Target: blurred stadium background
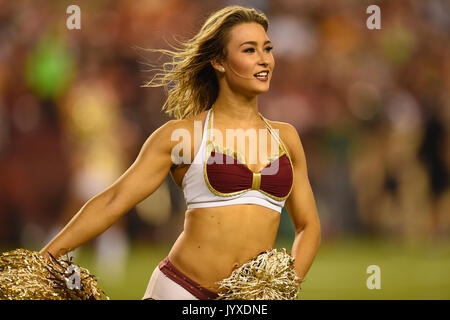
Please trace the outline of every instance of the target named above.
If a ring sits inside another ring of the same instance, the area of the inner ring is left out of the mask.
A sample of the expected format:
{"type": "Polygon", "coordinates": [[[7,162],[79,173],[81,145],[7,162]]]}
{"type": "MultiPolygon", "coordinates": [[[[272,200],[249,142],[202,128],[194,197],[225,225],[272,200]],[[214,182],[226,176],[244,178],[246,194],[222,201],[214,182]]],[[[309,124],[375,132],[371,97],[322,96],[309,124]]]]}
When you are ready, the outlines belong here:
{"type": "MultiPolygon", "coordinates": [[[[310,180],[316,199],[323,230],[323,244],[302,288],[300,299],[450,299],[450,101],[449,2],[443,0],[413,1],[315,0],[194,1],[182,0],[86,1],[0,0],[0,252],[20,247],[38,251],[93,196],[114,182],[134,160],[146,138],[169,118],[160,110],[165,100],[165,90],[140,87],[150,77],[145,62],[160,63],[165,61],[136,48],[168,48],[167,42],[175,45],[173,37],[188,38],[196,33],[209,13],[226,5],[237,4],[255,7],[265,12],[271,23],[268,34],[273,43],[276,66],[270,91],[260,97],[261,112],[270,119],[289,122],[297,128],[306,152],[310,180]],[[381,30],[368,30],[366,8],[374,3],[381,8],[381,30]],[[73,3],[81,8],[81,30],[68,30],[66,9],[73,3]],[[377,264],[381,270],[381,289],[368,290],[366,268],[377,264]]],[[[100,285],[112,299],[141,299],[154,266],[167,254],[183,226],[185,206],[181,192],[169,178],[156,192],[129,212],[116,224],[95,240],[74,251],[74,261],[87,268],[99,278],[100,285]]],[[[283,212],[276,246],[291,249],[294,233],[288,214],[283,212]]]]}

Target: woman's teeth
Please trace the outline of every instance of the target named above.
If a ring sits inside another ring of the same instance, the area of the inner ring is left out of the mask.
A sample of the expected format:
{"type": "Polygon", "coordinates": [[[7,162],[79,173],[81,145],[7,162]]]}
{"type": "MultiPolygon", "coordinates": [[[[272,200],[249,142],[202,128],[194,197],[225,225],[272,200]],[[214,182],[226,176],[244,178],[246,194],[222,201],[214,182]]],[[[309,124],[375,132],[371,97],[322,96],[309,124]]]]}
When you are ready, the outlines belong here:
{"type": "Polygon", "coordinates": [[[267,78],[268,74],[268,72],[261,72],[257,74],[254,76],[261,79],[263,79],[267,78]]]}

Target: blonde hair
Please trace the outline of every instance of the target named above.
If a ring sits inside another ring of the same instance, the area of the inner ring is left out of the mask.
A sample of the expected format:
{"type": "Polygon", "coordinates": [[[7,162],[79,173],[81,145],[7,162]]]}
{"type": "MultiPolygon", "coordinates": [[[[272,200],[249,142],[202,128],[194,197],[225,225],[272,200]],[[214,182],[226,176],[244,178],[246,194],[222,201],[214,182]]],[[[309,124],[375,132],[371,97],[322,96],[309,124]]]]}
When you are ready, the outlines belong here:
{"type": "Polygon", "coordinates": [[[152,52],[159,52],[171,57],[173,61],[164,63],[162,69],[152,69],[163,73],[156,73],[153,78],[145,83],[142,87],[158,87],[163,86],[169,95],[162,108],[167,113],[177,119],[184,119],[198,114],[210,108],[217,98],[219,90],[219,85],[215,71],[210,62],[215,59],[224,59],[228,55],[225,48],[228,41],[228,32],[233,26],[243,23],[255,22],[263,26],[267,33],[269,22],[264,13],[256,9],[239,6],[228,6],[211,14],[196,35],[187,41],[178,41],[182,46],[178,48],[171,46],[175,51],[160,49],[147,49],[152,52]]]}

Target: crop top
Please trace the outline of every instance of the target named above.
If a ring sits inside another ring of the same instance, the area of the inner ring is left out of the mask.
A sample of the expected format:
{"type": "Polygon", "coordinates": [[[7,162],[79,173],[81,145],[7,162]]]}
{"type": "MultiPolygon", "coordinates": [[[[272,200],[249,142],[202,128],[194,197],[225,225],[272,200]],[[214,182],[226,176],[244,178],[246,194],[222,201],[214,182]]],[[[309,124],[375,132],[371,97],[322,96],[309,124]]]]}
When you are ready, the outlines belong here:
{"type": "Polygon", "coordinates": [[[214,116],[211,108],[208,112],[204,126],[201,144],[192,163],[182,179],[182,188],[188,209],[224,206],[239,204],[253,204],[263,206],[281,213],[284,204],[292,189],[293,183],[293,167],[290,157],[281,140],[275,133],[264,117],[259,113],[267,128],[279,145],[279,155],[274,159],[270,159],[270,163],[259,172],[252,172],[246,164],[245,158],[238,153],[216,144],[212,138],[214,116]]]}

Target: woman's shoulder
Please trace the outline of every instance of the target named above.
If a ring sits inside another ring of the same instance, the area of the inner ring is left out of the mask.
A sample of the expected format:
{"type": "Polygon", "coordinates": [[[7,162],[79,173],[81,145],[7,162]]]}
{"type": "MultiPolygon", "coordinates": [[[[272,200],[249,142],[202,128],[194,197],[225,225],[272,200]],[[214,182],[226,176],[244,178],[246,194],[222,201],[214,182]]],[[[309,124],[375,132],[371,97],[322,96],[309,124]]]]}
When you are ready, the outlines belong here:
{"type": "Polygon", "coordinates": [[[206,110],[198,114],[194,115],[184,119],[172,119],[163,124],[159,129],[170,130],[184,129],[192,132],[195,128],[195,124],[198,123],[204,124],[208,110],[206,110]]]}
{"type": "Polygon", "coordinates": [[[202,112],[185,119],[175,119],[169,120],[162,125],[156,130],[153,133],[158,140],[163,141],[169,141],[168,147],[173,147],[180,142],[180,138],[184,141],[188,140],[193,146],[195,143],[195,137],[199,135],[201,138],[203,134],[204,124],[206,119],[207,111],[202,112]]]}

